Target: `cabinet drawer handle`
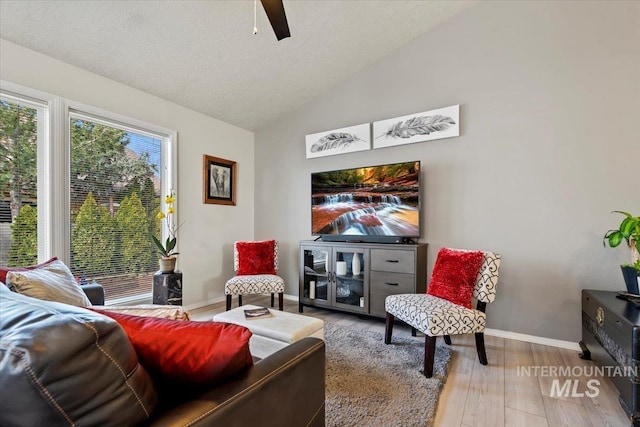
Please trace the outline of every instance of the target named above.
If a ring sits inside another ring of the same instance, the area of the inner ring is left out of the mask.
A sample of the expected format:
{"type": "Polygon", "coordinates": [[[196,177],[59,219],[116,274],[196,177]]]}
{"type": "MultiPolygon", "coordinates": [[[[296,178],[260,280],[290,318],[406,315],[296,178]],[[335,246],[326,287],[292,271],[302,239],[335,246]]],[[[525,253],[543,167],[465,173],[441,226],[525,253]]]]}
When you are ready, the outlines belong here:
{"type": "Polygon", "coordinates": [[[398,260],[392,260],[389,259],[385,260],[385,262],[393,263],[397,263],[400,261],[398,260]]]}
{"type": "Polygon", "coordinates": [[[395,286],[399,286],[399,284],[398,283],[386,282],[385,281],[385,285],[395,286]]]}

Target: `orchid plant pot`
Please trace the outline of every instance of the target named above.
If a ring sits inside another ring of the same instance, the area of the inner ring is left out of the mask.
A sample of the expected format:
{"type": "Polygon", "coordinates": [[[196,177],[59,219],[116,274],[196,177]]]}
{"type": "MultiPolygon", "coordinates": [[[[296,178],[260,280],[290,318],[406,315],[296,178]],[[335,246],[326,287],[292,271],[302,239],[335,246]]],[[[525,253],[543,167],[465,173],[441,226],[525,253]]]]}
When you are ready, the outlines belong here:
{"type": "Polygon", "coordinates": [[[159,263],[160,271],[163,273],[172,273],[175,271],[175,267],[177,258],[174,254],[174,256],[164,257],[159,258],[159,263]]]}

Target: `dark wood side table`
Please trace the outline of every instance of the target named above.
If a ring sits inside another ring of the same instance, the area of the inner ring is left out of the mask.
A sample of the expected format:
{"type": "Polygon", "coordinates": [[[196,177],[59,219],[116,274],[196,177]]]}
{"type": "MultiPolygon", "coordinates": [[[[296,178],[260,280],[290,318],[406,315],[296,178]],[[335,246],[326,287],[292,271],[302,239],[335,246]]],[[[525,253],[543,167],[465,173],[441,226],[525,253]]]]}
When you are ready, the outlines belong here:
{"type": "Polygon", "coordinates": [[[153,304],[166,305],[182,305],[182,273],[176,270],[172,273],[164,273],[159,271],[154,274],[153,279],[153,304]]]}
{"type": "Polygon", "coordinates": [[[592,360],[602,367],[609,367],[609,372],[614,372],[614,368],[619,368],[609,377],[619,392],[619,402],[629,417],[634,426],[640,426],[640,307],[633,302],[620,298],[619,293],[614,291],[588,290],[582,290],[582,340],[580,344],[583,351],[580,356],[582,359],[592,360]]]}

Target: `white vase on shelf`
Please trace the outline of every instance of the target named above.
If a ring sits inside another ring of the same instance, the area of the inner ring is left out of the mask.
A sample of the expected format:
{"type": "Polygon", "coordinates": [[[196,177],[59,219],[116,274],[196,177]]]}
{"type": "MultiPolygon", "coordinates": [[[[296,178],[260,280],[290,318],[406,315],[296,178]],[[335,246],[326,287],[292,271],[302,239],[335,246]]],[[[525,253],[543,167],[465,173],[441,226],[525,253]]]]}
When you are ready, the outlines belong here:
{"type": "Polygon", "coordinates": [[[360,275],[361,271],[361,263],[359,254],[355,253],[354,253],[352,261],[352,273],[355,277],[356,276],[360,275]]]}
{"type": "Polygon", "coordinates": [[[315,299],[316,286],[316,282],[314,281],[310,281],[309,284],[309,298],[311,299],[315,299]]]}
{"type": "Polygon", "coordinates": [[[339,276],[343,276],[347,274],[347,263],[343,261],[338,261],[336,264],[336,274],[339,276]]]}

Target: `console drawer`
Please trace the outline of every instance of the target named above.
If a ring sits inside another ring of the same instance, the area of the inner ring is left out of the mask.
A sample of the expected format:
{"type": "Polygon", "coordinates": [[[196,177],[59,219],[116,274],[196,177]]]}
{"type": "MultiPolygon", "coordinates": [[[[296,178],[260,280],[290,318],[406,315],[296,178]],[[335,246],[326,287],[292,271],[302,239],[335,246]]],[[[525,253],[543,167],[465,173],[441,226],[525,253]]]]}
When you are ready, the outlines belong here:
{"type": "Polygon", "coordinates": [[[415,269],[415,252],[406,250],[371,249],[371,270],[402,273],[414,273],[415,269]]]}
{"type": "Polygon", "coordinates": [[[388,295],[379,293],[371,292],[370,295],[369,307],[369,311],[370,315],[380,317],[386,317],[385,304],[385,300],[388,295]]]}
{"type": "Polygon", "coordinates": [[[370,271],[370,292],[382,293],[386,295],[408,293],[415,293],[415,274],[397,273],[392,273],[376,271],[370,271]]]}

